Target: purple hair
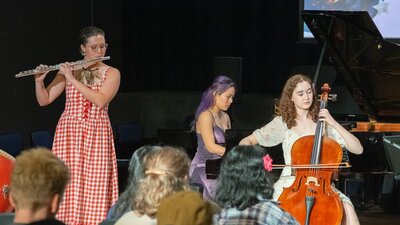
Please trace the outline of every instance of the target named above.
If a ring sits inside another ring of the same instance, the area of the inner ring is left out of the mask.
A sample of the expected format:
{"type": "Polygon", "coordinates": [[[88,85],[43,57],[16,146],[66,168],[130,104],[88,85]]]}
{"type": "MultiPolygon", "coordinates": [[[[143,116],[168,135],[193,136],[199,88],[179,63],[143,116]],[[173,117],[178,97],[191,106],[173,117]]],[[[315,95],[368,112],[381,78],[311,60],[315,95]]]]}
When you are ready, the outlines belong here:
{"type": "Polygon", "coordinates": [[[208,109],[214,105],[214,99],[215,95],[218,95],[223,93],[228,89],[232,87],[236,88],[236,86],[233,80],[226,76],[217,76],[214,80],[211,86],[205,91],[203,93],[201,101],[195,113],[195,117],[194,120],[191,125],[191,129],[194,130],[196,122],[197,121],[200,114],[208,109]]]}

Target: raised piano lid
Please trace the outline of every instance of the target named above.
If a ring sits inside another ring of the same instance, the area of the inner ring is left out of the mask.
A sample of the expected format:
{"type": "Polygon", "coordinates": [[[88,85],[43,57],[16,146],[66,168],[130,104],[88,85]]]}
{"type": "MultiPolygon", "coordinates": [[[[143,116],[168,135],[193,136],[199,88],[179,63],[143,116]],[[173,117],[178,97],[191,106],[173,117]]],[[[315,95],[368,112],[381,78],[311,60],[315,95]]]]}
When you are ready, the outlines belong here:
{"type": "Polygon", "coordinates": [[[328,11],[306,10],[301,13],[303,19],[319,43],[322,44],[326,43],[326,51],[325,55],[330,63],[335,67],[339,75],[344,77],[347,88],[362,111],[366,113],[371,120],[382,122],[400,122],[400,46],[397,44],[383,39],[383,38],[373,21],[367,12],[359,11],[328,11]]]}

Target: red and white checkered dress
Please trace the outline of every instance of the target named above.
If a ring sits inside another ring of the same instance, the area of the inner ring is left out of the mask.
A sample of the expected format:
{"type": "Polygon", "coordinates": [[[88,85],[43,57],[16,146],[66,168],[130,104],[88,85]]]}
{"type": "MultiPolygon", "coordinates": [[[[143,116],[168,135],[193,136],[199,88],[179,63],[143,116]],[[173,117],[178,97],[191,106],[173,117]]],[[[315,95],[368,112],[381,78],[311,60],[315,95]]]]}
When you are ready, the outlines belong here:
{"type": "MultiPolygon", "coordinates": [[[[107,212],[111,206],[118,199],[118,183],[116,159],[114,148],[114,143],[112,130],[108,115],[108,106],[101,109],[83,97],[81,93],[75,89],[76,88],[68,82],[66,88],[66,100],[65,109],[59,120],[56,130],[53,147],[54,154],[64,161],[70,170],[71,178],[69,183],[66,188],[65,194],[58,213],[57,218],[69,225],[86,225],[97,224],[106,218],[107,212]]],[[[106,78],[107,72],[109,67],[102,67],[98,69],[102,76],[101,81],[91,87],[94,90],[99,90],[106,78]]]]}

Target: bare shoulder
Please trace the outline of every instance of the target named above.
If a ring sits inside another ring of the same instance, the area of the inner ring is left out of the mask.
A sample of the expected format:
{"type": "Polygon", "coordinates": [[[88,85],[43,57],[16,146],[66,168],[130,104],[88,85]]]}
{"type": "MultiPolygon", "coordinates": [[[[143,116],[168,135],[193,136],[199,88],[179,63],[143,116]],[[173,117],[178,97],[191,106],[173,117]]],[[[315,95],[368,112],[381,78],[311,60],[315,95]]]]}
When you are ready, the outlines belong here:
{"type": "Polygon", "coordinates": [[[112,76],[118,76],[118,77],[120,76],[120,72],[117,68],[109,66],[108,69],[108,74],[112,76]]]}
{"type": "MultiPolygon", "coordinates": [[[[212,113],[210,111],[206,110],[201,113],[200,114],[196,122],[196,131],[197,129],[201,130],[206,129],[211,129],[213,125],[214,121],[212,113]]],[[[203,133],[199,131],[198,131],[198,133],[203,133]]]]}
{"type": "Polygon", "coordinates": [[[201,113],[200,114],[198,120],[206,120],[213,119],[213,116],[211,112],[207,110],[206,110],[201,113]]]}
{"type": "Polygon", "coordinates": [[[109,66],[107,68],[106,77],[107,75],[106,82],[119,83],[121,78],[120,71],[116,68],[109,66]]]}

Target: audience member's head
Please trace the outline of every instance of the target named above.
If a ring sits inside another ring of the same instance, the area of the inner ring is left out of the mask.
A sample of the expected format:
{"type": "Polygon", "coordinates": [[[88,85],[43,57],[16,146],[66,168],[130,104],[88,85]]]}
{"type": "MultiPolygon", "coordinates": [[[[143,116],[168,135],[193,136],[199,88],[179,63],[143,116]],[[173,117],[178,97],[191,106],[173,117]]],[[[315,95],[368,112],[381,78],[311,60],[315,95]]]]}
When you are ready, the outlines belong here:
{"type": "Polygon", "coordinates": [[[109,216],[109,218],[116,219],[120,218],[123,214],[133,209],[132,206],[132,200],[134,199],[137,188],[139,182],[144,176],[143,166],[144,164],[144,159],[146,155],[160,149],[162,147],[146,145],[141,147],[134,152],[130,160],[128,171],[127,187],[118,199],[118,200],[113,207],[113,210],[109,216]]]}
{"type": "Polygon", "coordinates": [[[180,191],[167,198],[163,199],[160,204],[157,211],[157,224],[160,225],[210,225],[212,222],[212,212],[211,205],[207,201],[203,200],[202,196],[198,192],[190,191],[180,191]]]}
{"type": "Polygon", "coordinates": [[[11,177],[11,202],[15,208],[15,223],[28,223],[54,217],[57,211],[69,178],[68,167],[49,150],[45,148],[35,148],[33,149],[23,151],[16,159],[11,177]]]}
{"type": "Polygon", "coordinates": [[[273,192],[273,181],[268,171],[265,169],[263,157],[266,155],[266,151],[262,147],[256,146],[237,146],[229,151],[222,162],[218,179],[218,185],[216,195],[216,200],[223,208],[228,207],[234,207],[241,210],[256,204],[262,200],[271,199],[273,192]]]}
{"type": "Polygon", "coordinates": [[[190,159],[184,150],[169,146],[165,146],[159,150],[146,155],[144,166],[144,177],[139,184],[134,201],[134,210],[143,215],[145,214],[154,218],[161,200],[171,195],[176,192],[189,189],[188,178],[188,173],[190,165],[190,159]]]}

